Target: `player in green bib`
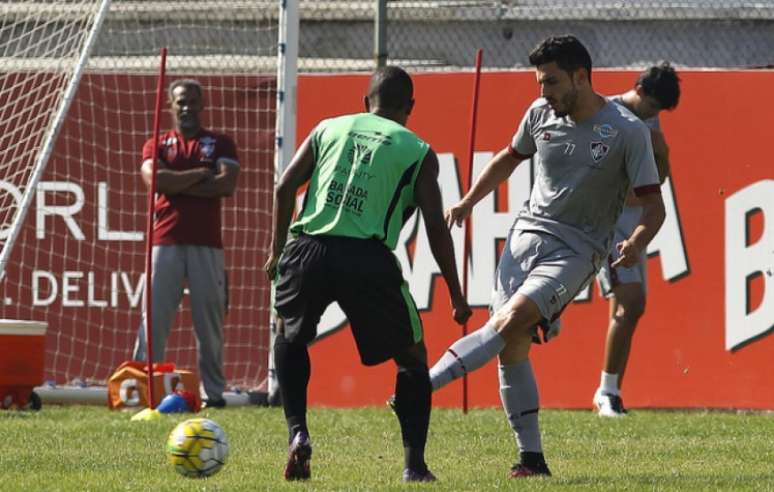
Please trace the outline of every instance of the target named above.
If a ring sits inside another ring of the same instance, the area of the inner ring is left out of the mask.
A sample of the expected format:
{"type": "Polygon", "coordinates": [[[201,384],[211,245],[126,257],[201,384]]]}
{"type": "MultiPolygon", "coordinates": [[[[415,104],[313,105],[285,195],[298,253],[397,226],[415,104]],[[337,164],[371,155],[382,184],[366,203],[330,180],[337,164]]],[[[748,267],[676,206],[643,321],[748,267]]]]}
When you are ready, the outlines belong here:
{"type": "Polygon", "coordinates": [[[394,250],[404,221],[416,208],[414,189],[421,165],[431,147],[412,132],[393,120],[371,113],[363,113],[324,120],[312,131],[310,146],[316,162],[316,168],[310,180],[308,193],[298,218],[291,226],[291,234],[327,235],[366,239],[376,239],[394,250]]]}
{"type": "Polygon", "coordinates": [[[280,179],[275,192],[272,252],[264,267],[275,284],[275,308],[283,323],[274,346],[275,363],[289,434],[289,453],[284,475],[287,480],[310,479],[311,442],[306,421],[306,393],[311,371],[307,346],[316,336],[317,324],[328,305],[337,301],[349,320],[362,362],[372,366],[393,359],[397,366],[395,405],[404,443],[404,481],[435,481],[423,458],[430,417],[432,388],[430,383],[421,320],[393,252],[402,227],[417,207],[421,210],[434,257],[449,288],[455,321],[462,324],[472,314],[459,285],[451,237],[443,217],[440,191],[437,183],[438,159],[431,147],[404,126],[413,107],[413,83],[406,72],[394,66],[377,70],[371,78],[365,104],[367,112],[322,120],[306,139],[280,179]],[[298,189],[307,182],[308,188],[297,220],[290,225],[298,189]],[[289,229],[294,240],[285,245],[289,229]]]}

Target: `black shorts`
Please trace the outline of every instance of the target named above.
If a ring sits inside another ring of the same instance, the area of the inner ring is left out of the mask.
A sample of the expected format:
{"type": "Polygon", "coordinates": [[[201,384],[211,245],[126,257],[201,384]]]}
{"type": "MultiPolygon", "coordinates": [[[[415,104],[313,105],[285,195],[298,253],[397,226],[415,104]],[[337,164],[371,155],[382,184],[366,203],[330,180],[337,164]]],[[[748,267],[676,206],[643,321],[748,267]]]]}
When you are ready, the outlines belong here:
{"type": "Polygon", "coordinates": [[[423,337],[422,324],[415,304],[401,273],[398,261],[387,247],[380,241],[331,236],[302,236],[286,246],[278,266],[275,296],[275,309],[284,321],[285,338],[292,342],[310,343],[315,337],[320,317],[332,302],[337,302],[349,320],[362,362],[366,365],[374,365],[395,357],[407,348],[421,341],[423,337]]]}

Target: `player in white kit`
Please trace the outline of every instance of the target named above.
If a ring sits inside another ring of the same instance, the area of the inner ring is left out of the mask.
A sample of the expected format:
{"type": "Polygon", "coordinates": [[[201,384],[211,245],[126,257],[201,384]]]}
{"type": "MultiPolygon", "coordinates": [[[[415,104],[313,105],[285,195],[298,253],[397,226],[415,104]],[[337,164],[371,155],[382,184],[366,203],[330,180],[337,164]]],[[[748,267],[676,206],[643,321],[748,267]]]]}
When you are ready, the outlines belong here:
{"type": "Polygon", "coordinates": [[[490,318],[483,327],[454,343],[429,372],[434,390],[499,356],[500,392],[503,406],[518,443],[521,459],[510,469],[512,478],[551,474],[544,458],[538,422],[538,389],[528,356],[532,341],[547,341],[558,333],[558,319],[563,309],[597,272],[608,253],[615,224],[631,189],[642,201],[643,213],[632,235],[617,245],[620,256],[615,265],[634,266],[662,223],[665,213],[647,127],[631,112],[594,92],[591,83],[591,59],[585,47],[572,35],[546,38],[528,57],[535,68],[541,95],[527,110],[510,144],[490,161],[466,196],[446,213],[449,225],[462,225],[474,205],[503,182],[524,159],[535,156],[536,176],[529,201],[514,222],[497,270],[490,318]]]}
{"type": "MultiPolygon", "coordinates": [[[[597,277],[603,296],[610,298],[610,317],[606,340],[603,368],[599,387],[594,394],[593,402],[600,416],[609,417],[626,416],[626,411],[620,393],[623,377],[629,357],[633,334],[646,305],[646,273],[647,259],[646,252],[642,250],[640,261],[632,267],[609,267],[618,257],[617,251],[612,248],[597,277]]],[[[663,110],[671,110],[677,107],[680,94],[679,79],[673,67],[665,62],[647,69],[640,74],[634,88],[623,94],[611,97],[612,101],[625,107],[641,119],[649,129],[660,181],[664,182],[670,171],[668,149],[660,126],[659,113],[663,110]]],[[[615,226],[614,245],[630,235],[638,223],[642,210],[638,198],[630,192],[622,213],[615,226]]]]}

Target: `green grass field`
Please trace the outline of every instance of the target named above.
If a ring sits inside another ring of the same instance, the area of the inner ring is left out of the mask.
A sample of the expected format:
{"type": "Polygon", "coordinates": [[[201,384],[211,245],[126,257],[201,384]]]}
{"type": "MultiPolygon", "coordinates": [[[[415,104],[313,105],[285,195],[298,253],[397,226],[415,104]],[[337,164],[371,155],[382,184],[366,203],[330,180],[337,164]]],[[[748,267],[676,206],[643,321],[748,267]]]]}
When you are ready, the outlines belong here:
{"type": "Polygon", "coordinates": [[[184,415],[168,416],[153,422],[130,422],[131,414],[84,406],[61,407],[48,406],[39,412],[0,411],[0,491],[86,491],[129,490],[146,491],[219,490],[397,490],[424,488],[440,491],[512,489],[527,490],[774,490],[774,414],[635,411],[629,419],[604,420],[589,411],[542,411],[541,416],[547,458],[555,477],[509,481],[508,470],[516,456],[513,438],[500,409],[473,410],[466,416],[457,410],[439,409],[434,410],[427,453],[429,465],[440,480],[434,484],[401,484],[402,452],[397,421],[385,407],[350,410],[311,408],[309,419],[314,448],[310,483],[286,483],[281,477],[286,455],[286,432],[281,409],[237,408],[204,411],[201,415],[214,419],[227,431],[231,454],[222,472],[207,479],[188,479],[176,474],[164,455],[165,437],[184,415]]]}

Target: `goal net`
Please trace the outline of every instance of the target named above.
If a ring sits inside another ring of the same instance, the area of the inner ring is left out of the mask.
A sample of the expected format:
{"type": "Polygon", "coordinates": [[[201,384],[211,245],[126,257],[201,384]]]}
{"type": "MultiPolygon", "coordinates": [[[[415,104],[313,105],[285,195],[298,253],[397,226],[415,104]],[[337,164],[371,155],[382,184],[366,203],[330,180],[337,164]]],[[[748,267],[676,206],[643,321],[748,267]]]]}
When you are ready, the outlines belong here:
{"type": "MultiPolygon", "coordinates": [[[[272,1],[111,1],[86,0],[8,1],[1,4],[0,37],[0,240],[7,251],[0,291],[1,317],[47,321],[46,379],[61,384],[75,381],[103,384],[117,365],[130,358],[141,317],[147,192],[140,179],[141,148],[151,134],[160,47],[168,47],[167,84],[178,78],[197,78],[205,92],[204,126],[229,135],[236,141],[242,169],[236,193],[223,201],[223,235],[229,283],[229,307],[225,323],[225,372],[229,385],[247,389],[261,387],[267,378],[269,286],[260,267],[268,249],[274,169],[277,30],[277,3],[272,1]],[[71,105],[59,116],[69,85],[73,85],[71,105]],[[52,140],[49,157],[41,162],[47,139],[52,140]],[[88,57],[89,32],[97,31],[88,57]],[[85,59],[82,73],[78,73],[78,59],[85,59]]],[[[187,294],[167,344],[166,359],[186,368],[195,368],[198,360],[187,294]]],[[[164,105],[161,131],[173,123],[164,105]]]]}

